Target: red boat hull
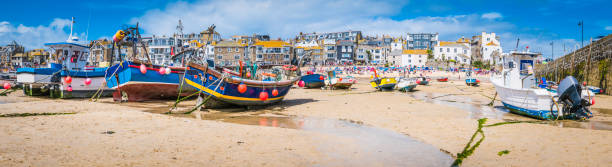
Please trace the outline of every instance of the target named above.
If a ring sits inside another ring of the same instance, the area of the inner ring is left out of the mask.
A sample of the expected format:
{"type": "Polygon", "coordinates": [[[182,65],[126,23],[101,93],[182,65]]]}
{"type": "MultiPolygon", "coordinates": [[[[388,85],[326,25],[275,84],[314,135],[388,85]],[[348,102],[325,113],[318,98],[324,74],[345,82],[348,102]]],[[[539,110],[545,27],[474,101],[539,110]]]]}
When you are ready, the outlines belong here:
{"type": "Polygon", "coordinates": [[[442,82],[447,82],[448,80],[448,78],[439,78],[441,79],[437,79],[437,81],[442,82]]]}
{"type": "MultiPolygon", "coordinates": [[[[116,101],[122,101],[122,92],[127,95],[127,101],[132,102],[139,102],[156,99],[167,99],[176,98],[178,95],[179,85],[175,84],[161,83],[129,83],[119,87],[113,94],[113,99],[116,101]]],[[[185,84],[182,91],[180,96],[187,96],[196,92],[194,91],[196,90],[185,84]]]]}

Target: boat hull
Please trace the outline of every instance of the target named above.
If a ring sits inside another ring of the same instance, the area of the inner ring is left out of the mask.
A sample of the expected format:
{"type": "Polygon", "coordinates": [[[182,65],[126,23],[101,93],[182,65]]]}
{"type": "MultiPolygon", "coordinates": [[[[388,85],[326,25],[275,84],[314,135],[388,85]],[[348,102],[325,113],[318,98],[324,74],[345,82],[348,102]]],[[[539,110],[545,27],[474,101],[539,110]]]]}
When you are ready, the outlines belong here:
{"type": "Polygon", "coordinates": [[[466,85],[471,86],[475,86],[479,85],[479,81],[477,79],[471,78],[472,79],[467,79],[465,80],[466,84],[466,85]]]}
{"type": "Polygon", "coordinates": [[[389,91],[394,89],[397,83],[397,80],[394,78],[379,78],[381,79],[376,79],[370,82],[371,86],[379,90],[384,91],[389,91]]]}
{"type": "Polygon", "coordinates": [[[553,104],[553,97],[555,94],[544,89],[521,89],[508,87],[503,85],[503,81],[499,81],[492,79],[492,82],[496,90],[498,96],[502,102],[504,106],[510,110],[510,112],[517,114],[526,116],[538,119],[542,119],[547,120],[554,119],[552,113],[557,113],[558,109],[553,104]]]}
{"type": "Polygon", "coordinates": [[[448,78],[438,78],[437,81],[440,82],[447,82],[448,80],[448,78]]]}
{"type": "Polygon", "coordinates": [[[301,80],[304,81],[305,87],[308,88],[319,88],[324,86],[325,84],[323,79],[320,78],[324,77],[324,76],[320,74],[311,74],[303,76],[302,76],[301,80]]]}
{"type": "Polygon", "coordinates": [[[139,68],[141,64],[133,62],[125,62],[112,66],[106,72],[106,84],[108,88],[115,89],[113,93],[113,98],[115,101],[126,100],[132,102],[138,102],[157,99],[161,99],[176,98],[177,96],[186,96],[195,93],[195,89],[190,87],[185,84],[183,85],[179,95],[179,89],[182,79],[183,81],[184,70],[174,68],[170,74],[162,74],[158,72],[159,67],[156,66],[153,68],[148,67],[145,74],[141,73],[139,68]]]}
{"type": "Polygon", "coordinates": [[[301,78],[297,77],[291,80],[281,81],[277,82],[273,81],[261,81],[249,80],[236,77],[224,78],[222,74],[213,69],[209,69],[203,66],[192,64],[185,78],[185,82],[192,87],[202,92],[206,96],[211,96],[211,99],[204,104],[204,108],[223,108],[231,106],[258,106],[274,104],[282,101],[291,88],[293,84],[301,78]],[[241,93],[237,90],[240,84],[245,84],[247,88],[245,92],[241,93]],[[260,97],[260,92],[265,92],[268,94],[268,98],[262,100],[260,97]],[[273,93],[274,89],[279,93],[275,96],[273,93]]]}

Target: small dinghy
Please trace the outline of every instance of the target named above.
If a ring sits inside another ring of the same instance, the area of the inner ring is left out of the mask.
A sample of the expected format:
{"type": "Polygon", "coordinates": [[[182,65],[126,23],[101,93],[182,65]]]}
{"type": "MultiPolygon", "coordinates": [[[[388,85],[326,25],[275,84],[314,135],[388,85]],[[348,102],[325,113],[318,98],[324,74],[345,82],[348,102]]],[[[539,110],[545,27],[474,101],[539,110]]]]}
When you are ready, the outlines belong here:
{"type": "Polygon", "coordinates": [[[415,80],[416,84],[421,85],[428,85],[431,79],[426,77],[416,77],[415,80]]]}
{"type": "Polygon", "coordinates": [[[400,78],[398,83],[397,86],[398,90],[400,91],[409,92],[413,90],[417,86],[416,79],[414,78],[400,78]]]}
{"type": "Polygon", "coordinates": [[[447,82],[448,81],[448,77],[441,77],[436,79],[438,80],[436,81],[441,82],[447,82]]]}
{"type": "Polygon", "coordinates": [[[324,86],[325,84],[324,82],[325,76],[321,74],[314,74],[311,72],[309,72],[310,74],[303,76],[302,76],[301,80],[304,81],[304,86],[307,88],[320,88],[324,86]]]}

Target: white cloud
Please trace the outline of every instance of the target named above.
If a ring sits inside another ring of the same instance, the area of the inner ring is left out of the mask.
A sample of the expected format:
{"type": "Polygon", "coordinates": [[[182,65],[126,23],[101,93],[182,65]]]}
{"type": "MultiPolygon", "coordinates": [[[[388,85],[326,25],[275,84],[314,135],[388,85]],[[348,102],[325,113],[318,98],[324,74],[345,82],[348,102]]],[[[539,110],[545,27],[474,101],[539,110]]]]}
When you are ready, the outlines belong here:
{"type": "MultiPolygon", "coordinates": [[[[402,8],[409,7],[406,1],[382,2],[367,0],[316,0],[305,2],[288,2],[281,0],[261,0],[257,1],[235,0],[210,0],[190,3],[186,2],[179,2],[168,4],[165,8],[149,10],[143,16],[131,18],[131,24],[138,22],[146,34],[170,35],[176,32],[176,26],[180,18],[183,22],[185,33],[200,32],[213,23],[225,39],[232,35],[250,35],[254,33],[269,34],[273,37],[292,38],[300,32],[331,32],[349,30],[360,30],[367,35],[375,35],[388,34],[401,37],[410,32],[440,32],[440,40],[455,40],[459,37],[464,36],[469,38],[483,31],[490,32],[496,32],[502,36],[501,41],[505,51],[515,49],[516,37],[521,37],[521,47],[528,45],[533,49],[537,48],[545,54],[550,54],[550,39],[545,40],[532,35],[515,35],[511,33],[516,31],[516,26],[510,23],[502,21],[503,16],[499,13],[493,12],[481,14],[469,13],[445,16],[429,17],[421,17],[402,19],[392,19],[393,16],[401,15],[402,8]]],[[[562,51],[562,47],[555,46],[555,52],[558,56],[562,51]]]]}
{"type": "Polygon", "coordinates": [[[605,30],[609,30],[612,31],[612,26],[607,26],[606,25],[605,30]]]}
{"type": "Polygon", "coordinates": [[[9,22],[5,21],[0,22],[0,44],[5,44],[9,42],[14,40],[26,47],[27,50],[31,49],[42,48],[45,43],[53,42],[64,41],[68,38],[68,33],[64,32],[64,28],[68,27],[71,21],[67,19],[62,19],[56,18],[47,26],[40,25],[36,26],[28,26],[20,24],[18,25],[14,25],[9,22]]]}
{"type": "Polygon", "coordinates": [[[502,15],[500,13],[494,12],[489,12],[491,13],[486,13],[482,14],[481,18],[482,17],[484,19],[495,19],[502,18],[502,15]]]}
{"type": "Polygon", "coordinates": [[[512,28],[511,24],[494,20],[484,19],[478,14],[455,15],[440,17],[422,17],[397,20],[391,19],[392,16],[400,15],[401,9],[406,5],[405,1],[389,2],[381,2],[365,0],[317,0],[306,2],[288,2],[280,0],[245,1],[241,0],[231,1],[212,0],[191,3],[185,2],[172,3],[161,9],[150,10],[140,17],[132,18],[132,25],[138,21],[147,34],[170,35],[174,33],[178,19],[182,20],[185,27],[183,32],[200,32],[210,25],[215,24],[219,32],[225,37],[233,35],[249,35],[255,33],[269,34],[274,38],[278,37],[289,38],[293,37],[301,32],[329,32],[350,30],[361,30],[365,33],[371,35],[389,34],[396,35],[404,35],[408,32],[439,32],[442,37],[448,36],[454,38],[461,35],[470,36],[480,31],[495,31],[512,28]]]}

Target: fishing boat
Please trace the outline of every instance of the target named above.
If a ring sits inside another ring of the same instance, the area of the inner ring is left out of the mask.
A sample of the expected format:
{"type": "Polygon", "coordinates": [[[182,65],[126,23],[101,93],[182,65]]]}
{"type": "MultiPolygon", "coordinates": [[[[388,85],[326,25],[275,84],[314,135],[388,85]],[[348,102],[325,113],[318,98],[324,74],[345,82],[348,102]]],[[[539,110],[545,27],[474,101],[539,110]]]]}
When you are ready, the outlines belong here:
{"type": "Polygon", "coordinates": [[[336,71],[328,71],[328,78],[327,82],[332,89],[349,89],[352,85],[356,83],[357,81],[354,77],[350,76],[343,77],[339,77],[336,75],[336,71]]]}
{"type": "Polygon", "coordinates": [[[436,79],[438,80],[436,81],[441,82],[447,82],[448,81],[448,77],[441,77],[436,79]]]}
{"type": "Polygon", "coordinates": [[[49,95],[53,98],[84,98],[91,97],[97,92],[101,93],[102,97],[110,96],[112,93],[112,89],[106,88],[104,74],[107,67],[100,68],[98,67],[88,67],[86,66],[89,56],[89,47],[78,44],[78,38],[74,37],[66,42],[54,43],[50,43],[44,44],[53,50],[61,63],[62,68],[57,76],[51,79],[51,83],[49,85],[49,95]]]}
{"type": "Polygon", "coordinates": [[[61,70],[61,64],[49,63],[48,67],[42,68],[28,67],[18,68],[16,72],[17,77],[17,84],[22,85],[23,89],[25,95],[34,96],[49,95],[49,87],[48,85],[52,83],[51,80],[53,76],[56,76],[57,80],[59,80],[58,75],[61,70]]]}
{"type": "Polygon", "coordinates": [[[370,81],[371,86],[381,91],[389,91],[394,89],[397,83],[397,81],[395,78],[391,77],[383,77],[381,78],[377,77],[370,81]]]}
{"type": "Polygon", "coordinates": [[[309,74],[304,76],[302,76],[301,80],[304,81],[304,86],[307,88],[320,88],[324,86],[325,86],[324,79],[325,81],[325,76],[321,74],[311,74],[313,73],[309,74]]]}
{"type": "Polygon", "coordinates": [[[204,105],[207,108],[222,108],[232,106],[257,106],[268,105],[280,102],[290,90],[293,84],[300,80],[300,75],[291,79],[281,80],[278,81],[274,80],[267,81],[247,79],[217,71],[216,69],[207,65],[201,65],[193,63],[190,63],[185,79],[186,84],[211,97],[204,105]]]}
{"type": "Polygon", "coordinates": [[[122,61],[124,62],[111,66],[105,71],[107,88],[116,89],[112,94],[114,101],[130,101],[137,102],[158,99],[163,99],[174,98],[178,96],[186,96],[196,92],[196,90],[190,87],[185,85],[181,87],[181,85],[186,68],[184,67],[167,67],[132,61],[122,61]]]}
{"type": "Polygon", "coordinates": [[[469,86],[478,86],[480,82],[480,80],[470,77],[466,79],[465,78],[466,85],[469,86]]]}
{"type": "Polygon", "coordinates": [[[400,78],[398,83],[397,86],[398,90],[400,91],[409,92],[413,90],[417,86],[416,79],[417,78],[400,78]]]}
{"type": "Polygon", "coordinates": [[[527,51],[517,52],[516,51],[503,58],[503,69],[499,74],[492,75],[491,81],[504,106],[514,113],[540,119],[550,120],[559,119],[587,119],[593,116],[588,107],[594,102],[588,91],[583,91],[582,87],[574,77],[569,76],[561,81],[555,92],[542,88],[538,87],[533,74],[533,67],[536,60],[541,54],[527,51]]]}
{"type": "Polygon", "coordinates": [[[421,85],[428,85],[431,79],[426,77],[416,77],[415,80],[416,84],[421,85]]]}
{"type": "MultiPolygon", "coordinates": [[[[106,84],[108,88],[115,89],[112,95],[115,101],[133,101],[137,102],[158,99],[162,99],[175,98],[179,96],[189,96],[197,91],[193,88],[183,84],[186,68],[181,66],[176,67],[159,65],[152,64],[149,57],[145,56],[149,60],[145,63],[134,57],[130,60],[126,60],[122,58],[121,62],[113,65],[105,71],[106,84]]],[[[144,55],[148,55],[146,46],[140,37],[139,29],[137,23],[136,27],[130,27],[122,30],[118,30],[113,37],[113,46],[125,43],[130,44],[135,53],[137,43],[141,43],[142,50],[145,51],[144,55]]],[[[120,49],[118,49],[120,56],[121,54],[120,49]]],[[[113,57],[111,55],[111,63],[113,57]]],[[[115,53],[113,50],[111,53],[115,53]]]]}
{"type": "Polygon", "coordinates": [[[14,72],[10,72],[8,73],[0,73],[0,89],[4,89],[4,85],[7,84],[12,88],[17,86],[16,77],[15,73],[14,72]]]}
{"type": "Polygon", "coordinates": [[[603,92],[603,90],[601,88],[593,86],[586,86],[586,90],[587,89],[595,94],[599,94],[603,92]]]}

